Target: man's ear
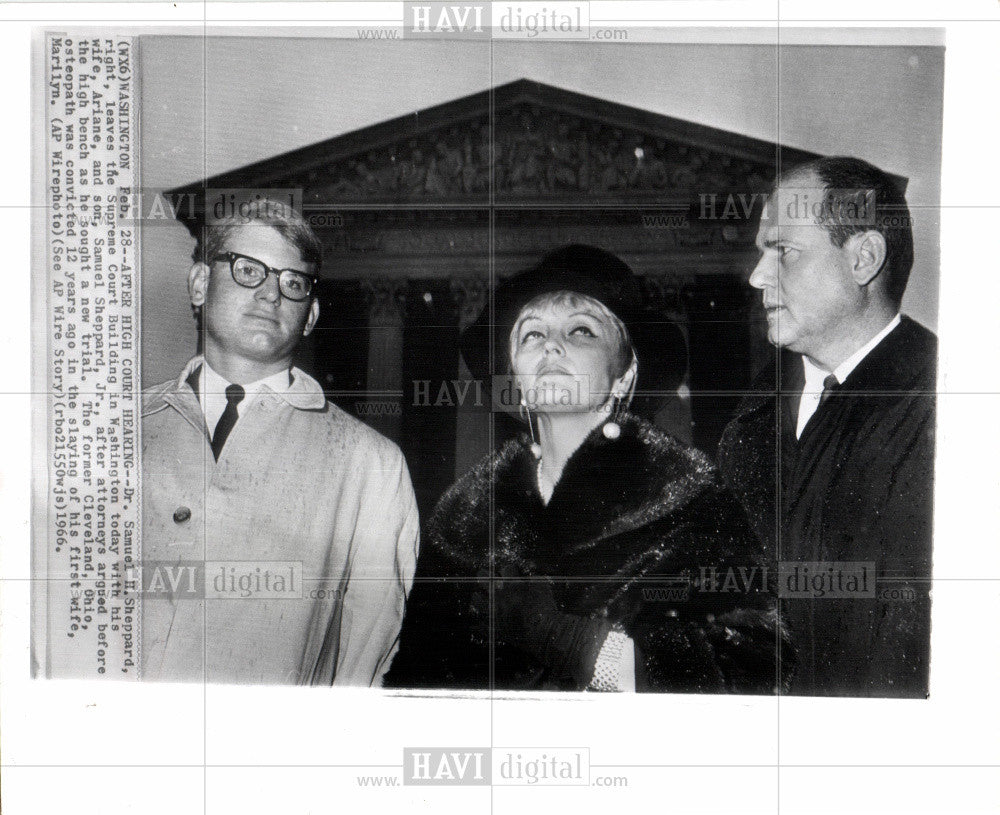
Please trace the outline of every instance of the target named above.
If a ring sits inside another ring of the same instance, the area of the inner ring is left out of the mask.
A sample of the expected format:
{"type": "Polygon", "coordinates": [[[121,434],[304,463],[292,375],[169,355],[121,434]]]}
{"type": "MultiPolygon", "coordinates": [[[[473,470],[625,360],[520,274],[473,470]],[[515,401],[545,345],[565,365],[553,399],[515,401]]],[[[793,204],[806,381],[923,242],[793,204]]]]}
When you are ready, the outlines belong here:
{"type": "Polygon", "coordinates": [[[313,297],[310,306],[308,315],[303,329],[302,336],[304,337],[309,335],[314,328],[319,316],[320,310],[318,298],[313,297]]]}
{"type": "Polygon", "coordinates": [[[192,265],[188,275],[188,288],[190,300],[193,307],[199,307],[203,306],[207,299],[207,295],[210,272],[210,268],[205,264],[201,262],[197,262],[192,265]]]}
{"type": "Polygon", "coordinates": [[[856,284],[861,287],[866,286],[874,280],[882,270],[885,264],[887,252],[885,237],[878,230],[869,230],[854,235],[849,239],[852,243],[852,276],[856,284]]]}

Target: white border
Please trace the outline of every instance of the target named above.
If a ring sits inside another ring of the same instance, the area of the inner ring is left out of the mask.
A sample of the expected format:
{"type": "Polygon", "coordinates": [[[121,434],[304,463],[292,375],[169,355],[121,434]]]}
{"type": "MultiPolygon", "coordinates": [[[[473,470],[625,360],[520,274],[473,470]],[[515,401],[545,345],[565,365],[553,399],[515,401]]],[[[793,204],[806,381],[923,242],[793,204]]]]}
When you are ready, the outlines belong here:
{"type": "MultiPolygon", "coordinates": [[[[940,318],[942,382],[939,416],[932,690],[930,702],[658,696],[529,701],[384,697],[378,693],[303,690],[35,682],[28,680],[29,433],[31,380],[26,356],[31,329],[28,289],[30,127],[26,74],[33,26],[45,20],[100,20],[100,26],[154,19],[157,31],[186,19],[193,36],[204,33],[202,4],[22,4],[0,8],[0,64],[6,71],[3,92],[6,189],[1,192],[7,293],[0,301],[0,329],[4,346],[0,425],[5,428],[0,494],[2,589],[0,593],[0,705],[5,812],[88,811],[328,812],[357,806],[387,809],[425,803],[439,811],[531,811],[569,807],[580,810],[649,806],[668,812],[776,812],[849,812],[974,812],[998,807],[1000,649],[996,645],[996,622],[1000,617],[1000,502],[996,498],[1000,452],[1000,373],[996,319],[1000,288],[992,240],[1000,211],[1000,179],[994,153],[1000,118],[995,103],[1000,65],[1000,6],[974,1],[961,8],[969,22],[955,22],[956,7],[912,1],[904,6],[920,28],[945,28],[946,58],[940,318]],[[589,745],[593,764],[683,763],[720,766],[631,768],[628,790],[462,790],[427,788],[360,790],[353,776],[392,769],[207,765],[399,764],[403,744],[490,744],[589,745]],[[151,766],[70,768],[38,764],[155,765],[151,766]]],[[[773,29],[777,3],[723,3],[592,3],[591,19],[682,16],[724,26],[727,13],[773,29]]],[[[303,6],[313,16],[343,15],[366,21],[395,19],[400,4],[299,4],[256,4],[251,11],[263,19],[288,19],[303,6]]],[[[870,29],[898,26],[899,3],[866,1],[837,4],[837,11],[870,29]]],[[[782,0],[781,16],[835,26],[830,7],[782,0]]],[[[228,4],[211,8],[213,17],[235,19],[248,6],[228,4]]],[[[813,22],[782,25],[781,42],[798,38],[813,22]]]]}

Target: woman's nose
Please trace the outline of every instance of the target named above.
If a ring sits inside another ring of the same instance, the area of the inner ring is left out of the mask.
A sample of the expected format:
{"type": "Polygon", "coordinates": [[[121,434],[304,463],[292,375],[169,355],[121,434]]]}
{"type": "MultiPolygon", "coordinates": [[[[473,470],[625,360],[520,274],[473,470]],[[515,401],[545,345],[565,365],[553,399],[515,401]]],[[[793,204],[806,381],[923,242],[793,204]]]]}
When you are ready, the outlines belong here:
{"type": "Polygon", "coordinates": [[[546,353],[555,352],[561,354],[563,353],[563,347],[557,338],[550,337],[545,342],[543,349],[546,353]]]}

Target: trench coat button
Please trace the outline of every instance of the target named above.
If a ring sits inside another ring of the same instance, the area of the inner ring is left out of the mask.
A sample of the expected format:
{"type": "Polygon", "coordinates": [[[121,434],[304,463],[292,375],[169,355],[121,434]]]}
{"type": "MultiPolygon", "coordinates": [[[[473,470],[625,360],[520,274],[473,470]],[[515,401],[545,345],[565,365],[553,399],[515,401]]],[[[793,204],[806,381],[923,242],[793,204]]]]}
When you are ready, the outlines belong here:
{"type": "Polygon", "coordinates": [[[185,522],[191,518],[191,510],[185,506],[180,506],[174,511],[173,516],[174,522],[179,524],[185,522]]]}

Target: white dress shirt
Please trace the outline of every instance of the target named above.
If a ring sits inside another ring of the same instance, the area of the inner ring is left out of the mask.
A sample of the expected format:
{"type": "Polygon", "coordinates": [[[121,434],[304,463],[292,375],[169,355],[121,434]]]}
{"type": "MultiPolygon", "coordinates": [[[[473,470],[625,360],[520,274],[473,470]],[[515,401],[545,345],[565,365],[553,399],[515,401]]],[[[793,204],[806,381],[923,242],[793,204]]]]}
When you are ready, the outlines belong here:
{"type": "MultiPolygon", "coordinates": [[[[213,439],[215,428],[227,405],[226,388],[232,384],[220,375],[205,362],[202,366],[198,379],[198,394],[207,427],[213,439]]],[[[245,392],[244,398],[237,406],[237,416],[242,415],[243,410],[251,403],[252,399],[261,389],[265,385],[272,391],[279,394],[287,391],[291,382],[290,370],[284,370],[270,376],[242,386],[245,392]]]]}
{"type": "MultiPolygon", "coordinates": [[[[804,368],[805,384],[800,398],[796,431],[796,437],[800,438],[807,424],[818,408],[824,388],[824,381],[830,372],[816,365],[807,357],[803,355],[802,359],[804,368]]],[[[839,384],[843,383],[849,375],[861,362],[902,320],[898,313],[889,323],[865,345],[844,361],[832,372],[839,384]]]]}

